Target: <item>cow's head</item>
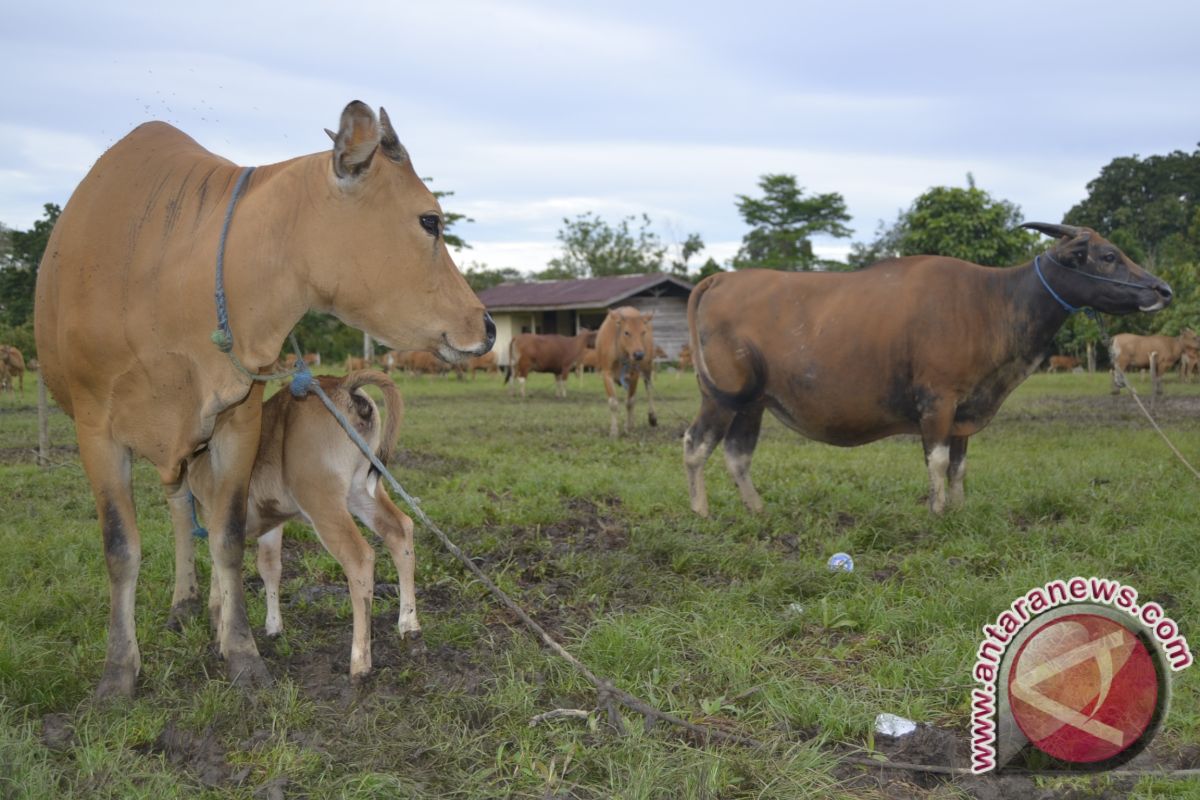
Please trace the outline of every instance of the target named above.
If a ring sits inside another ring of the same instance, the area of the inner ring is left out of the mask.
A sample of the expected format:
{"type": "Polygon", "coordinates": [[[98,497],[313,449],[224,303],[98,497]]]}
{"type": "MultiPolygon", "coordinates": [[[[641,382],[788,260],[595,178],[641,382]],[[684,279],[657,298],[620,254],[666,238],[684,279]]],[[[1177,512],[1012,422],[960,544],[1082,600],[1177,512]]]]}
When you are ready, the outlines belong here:
{"type": "Polygon", "coordinates": [[[297,199],[297,207],[305,217],[297,221],[293,235],[304,239],[302,251],[310,256],[309,271],[314,307],[330,312],[397,350],[429,350],[452,362],[491,350],[496,326],[453,262],[444,239],[445,218],[438,202],[415,171],[383,108],[378,118],[367,105],[355,100],[344,108],[337,133],[326,130],[333,141],[331,158],[313,160],[323,186],[297,199]]]}
{"type": "Polygon", "coordinates": [[[1090,228],[1040,223],[1026,223],[1022,226],[1059,238],[1042,260],[1043,275],[1055,292],[1073,306],[1094,308],[1105,313],[1124,314],[1139,310],[1149,312],[1160,310],[1171,302],[1173,292],[1167,284],[1131,260],[1118,248],[1090,228]]]}
{"type": "Polygon", "coordinates": [[[1182,330],[1179,337],[1180,341],[1186,350],[1193,351],[1200,350],[1200,338],[1191,328],[1182,330]]]}
{"type": "Polygon", "coordinates": [[[609,315],[616,327],[616,349],[621,362],[640,362],[653,359],[654,352],[652,318],[653,312],[645,315],[630,306],[609,310],[609,315]]]}

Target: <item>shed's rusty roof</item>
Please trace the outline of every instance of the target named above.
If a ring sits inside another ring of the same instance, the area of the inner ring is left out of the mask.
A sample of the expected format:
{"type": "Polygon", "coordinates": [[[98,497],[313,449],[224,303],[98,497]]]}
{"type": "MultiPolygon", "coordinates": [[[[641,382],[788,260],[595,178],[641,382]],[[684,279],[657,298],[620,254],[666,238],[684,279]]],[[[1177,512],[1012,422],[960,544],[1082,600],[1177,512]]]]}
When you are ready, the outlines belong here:
{"type": "Polygon", "coordinates": [[[604,307],[663,284],[690,292],[692,285],[674,276],[658,273],[556,281],[538,281],[526,283],[505,283],[481,291],[478,296],[490,311],[516,310],[591,308],[604,307]]]}

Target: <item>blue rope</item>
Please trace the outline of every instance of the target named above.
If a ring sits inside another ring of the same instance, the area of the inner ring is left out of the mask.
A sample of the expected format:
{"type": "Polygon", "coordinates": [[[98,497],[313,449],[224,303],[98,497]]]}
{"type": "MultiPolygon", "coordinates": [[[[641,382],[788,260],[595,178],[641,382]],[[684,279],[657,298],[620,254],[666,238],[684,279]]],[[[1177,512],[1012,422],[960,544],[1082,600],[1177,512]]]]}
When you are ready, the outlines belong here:
{"type": "Polygon", "coordinates": [[[245,167],[239,177],[228,204],[219,240],[216,267],[216,285],[215,294],[218,328],[212,335],[212,340],[222,352],[231,353],[233,346],[233,337],[228,317],[227,303],[224,285],[224,257],[228,235],[235,208],[255,167],[245,167]]]}
{"type": "Polygon", "coordinates": [[[191,533],[193,538],[203,540],[208,539],[209,535],[208,531],[200,523],[197,514],[197,505],[194,497],[189,490],[188,499],[191,508],[192,522],[193,525],[191,533]]]}
{"type": "Polygon", "coordinates": [[[1057,294],[1049,285],[1040,268],[1040,256],[1035,256],[1034,263],[1035,272],[1039,280],[1048,293],[1053,297],[1068,314],[1072,314],[1082,309],[1070,304],[1057,294]]]}

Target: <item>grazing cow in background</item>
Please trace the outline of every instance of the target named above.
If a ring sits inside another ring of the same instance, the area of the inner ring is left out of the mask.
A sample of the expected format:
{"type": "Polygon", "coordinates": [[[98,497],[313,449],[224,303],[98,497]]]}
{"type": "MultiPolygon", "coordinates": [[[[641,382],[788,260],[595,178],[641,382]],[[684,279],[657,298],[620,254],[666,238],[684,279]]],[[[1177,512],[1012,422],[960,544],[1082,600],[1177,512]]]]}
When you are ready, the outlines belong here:
{"type": "Polygon", "coordinates": [[[618,436],[618,414],[619,402],[616,395],[616,384],[626,389],[626,412],[625,433],[629,433],[633,424],[633,411],[639,375],[645,379],[649,410],[648,421],[650,426],[657,426],[652,387],[654,342],[652,322],[653,312],[644,315],[635,307],[625,306],[609,311],[597,334],[596,343],[598,369],[602,373],[611,417],[610,436],[618,436]]]}
{"type": "Polygon", "coordinates": [[[1112,394],[1118,394],[1122,386],[1117,372],[1127,373],[1135,369],[1150,369],[1151,353],[1157,352],[1156,373],[1159,378],[1171,370],[1181,359],[1187,349],[1195,350],[1200,348],[1200,339],[1191,329],[1184,329],[1178,337],[1159,335],[1143,336],[1132,334],[1119,334],[1113,337],[1110,347],[1110,357],[1116,369],[1111,372],[1112,380],[1112,394]]]}
{"type": "Polygon", "coordinates": [[[366,359],[361,357],[347,356],[345,363],[345,368],[347,372],[360,371],[369,367],[369,365],[366,359]]]}
{"type": "Polygon", "coordinates": [[[453,366],[430,352],[413,352],[403,354],[402,361],[405,369],[412,375],[443,375],[454,369],[458,365],[453,366]]]}
{"type": "MultiPolygon", "coordinates": [[[[392,502],[378,473],[317,397],[310,395],[297,399],[287,390],[276,393],[263,406],[261,435],[248,493],[246,537],[258,541],[257,564],[265,585],[267,606],[266,633],[275,637],[282,632],[279,598],[283,525],[289,520],[301,519],[313,525],[322,544],[341,565],[348,581],[353,617],[353,639],[350,664],[351,679],[362,679],[371,669],[371,608],[374,585],[374,551],[357,530],[355,516],[382,538],[398,571],[400,606],[398,625],[400,636],[419,636],[414,583],[413,521],[392,502]]],[[[386,466],[394,450],[403,413],[401,394],[386,374],[361,370],[342,377],[321,376],[317,379],[324,391],[386,466]],[[382,424],[377,406],[360,388],[372,384],[382,391],[388,416],[382,424]]],[[[207,518],[215,488],[211,455],[206,449],[188,463],[189,484],[207,518]]],[[[219,615],[221,587],[216,579],[211,583],[210,606],[219,615]]]]}
{"type": "Polygon", "coordinates": [[[1180,375],[1181,381],[1192,382],[1198,377],[1200,377],[1200,350],[1190,348],[1186,348],[1180,359],[1180,375]]]}
{"type": "Polygon", "coordinates": [[[321,365],[321,357],[319,353],[311,352],[303,355],[303,360],[309,367],[321,365]]]}
{"type": "Polygon", "coordinates": [[[476,376],[476,372],[482,370],[488,375],[493,375],[499,373],[497,354],[493,351],[483,355],[471,358],[466,364],[465,369],[470,372],[472,381],[476,376]]]}
{"type": "Polygon", "coordinates": [[[576,363],[576,371],[577,377],[581,382],[583,373],[597,371],[597,352],[593,346],[590,346],[583,354],[576,363]]]}
{"type": "Polygon", "coordinates": [[[1062,372],[1070,372],[1080,365],[1078,357],[1066,355],[1053,355],[1049,357],[1047,371],[1051,373],[1062,372]]]}
{"type": "Polygon", "coordinates": [[[259,440],[264,383],[251,381],[243,371],[264,372],[275,363],[290,329],[312,308],[333,314],[391,348],[436,351],[451,361],[485,353],[494,341],[495,325],[456,267],[445,245],[443,213],[400,143],[387,115],[355,100],[343,110],[331,149],[249,171],[209,152],[176,128],[158,121],[141,125],[99,157],[63,210],[51,234],[36,280],[35,332],[42,373],[59,406],[75,420],[80,456],[95,498],[110,586],[107,654],[98,696],[132,696],[141,664],[133,613],[142,551],[131,486],[134,455],[152,461],[170,503],[176,546],[175,618],[199,610],[186,461],[206,445],[214,468],[209,548],[221,590],[217,641],[231,681],[243,685],[269,682],[246,616],[242,571],[247,491],[259,440]],[[212,335],[219,319],[213,293],[220,243],[223,247],[223,283],[233,336],[229,352],[214,347],[212,335]]]}
{"type": "Polygon", "coordinates": [[[23,396],[23,379],[26,367],[22,353],[17,347],[10,345],[0,345],[0,371],[3,375],[0,385],[11,393],[13,389],[12,380],[15,375],[19,382],[19,391],[23,396]]]}
{"type": "Polygon", "coordinates": [[[935,514],[945,510],[949,479],[951,504],[963,502],[967,438],[986,426],[1009,393],[1041,364],[1073,305],[1115,314],[1158,310],[1170,303],[1172,290],[1091,229],[1032,223],[1025,226],[1060,238],[1049,251],[1022,266],[998,270],[938,255],[891,259],[856,272],[802,273],[755,270],[716,274],[700,282],[689,297],[688,313],[692,350],[702,397],[700,413],[684,437],[684,458],[692,509],[703,516],[709,513],[702,467],[717,444],[724,441],[726,463],[746,507],[755,512],[764,506],[748,475],[764,411],[769,409],[782,423],[812,440],[853,447],[895,434],[921,434],[930,483],[929,507],[935,514]]]}
{"type": "Polygon", "coordinates": [[[513,338],[509,347],[509,365],[506,375],[506,384],[516,376],[509,389],[510,396],[519,382],[522,400],[526,398],[526,379],[530,372],[552,373],[555,377],[555,396],[566,398],[566,382],[571,370],[581,358],[591,343],[595,341],[596,332],[584,328],[574,336],[524,333],[513,338]]]}
{"type": "Polygon", "coordinates": [[[678,370],[682,372],[693,368],[693,361],[691,348],[690,344],[684,344],[679,351],[678,360],[678,370]]]}

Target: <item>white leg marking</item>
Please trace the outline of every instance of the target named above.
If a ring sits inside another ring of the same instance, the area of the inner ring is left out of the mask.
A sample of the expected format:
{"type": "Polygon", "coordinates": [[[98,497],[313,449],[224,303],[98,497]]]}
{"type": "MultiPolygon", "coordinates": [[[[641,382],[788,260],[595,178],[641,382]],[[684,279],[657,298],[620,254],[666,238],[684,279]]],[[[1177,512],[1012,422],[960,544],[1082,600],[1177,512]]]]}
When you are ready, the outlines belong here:
{"type": "Polygon", "coordinates": [[[930,508],[933,513],[943,513],[946,503],[946,491],[947,473],[950,459],[949,454],[949,447],[945,445],[937,445],[931,450],[927,460],[931,488],[930,501],[930,508]]]}

